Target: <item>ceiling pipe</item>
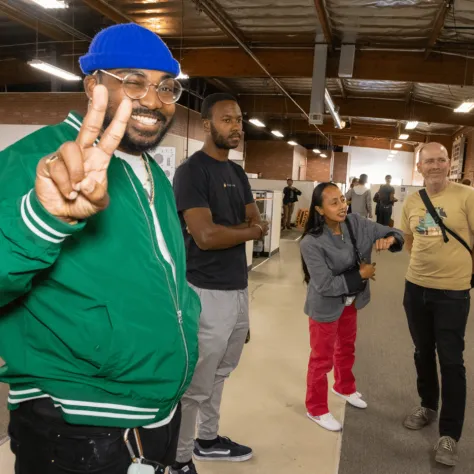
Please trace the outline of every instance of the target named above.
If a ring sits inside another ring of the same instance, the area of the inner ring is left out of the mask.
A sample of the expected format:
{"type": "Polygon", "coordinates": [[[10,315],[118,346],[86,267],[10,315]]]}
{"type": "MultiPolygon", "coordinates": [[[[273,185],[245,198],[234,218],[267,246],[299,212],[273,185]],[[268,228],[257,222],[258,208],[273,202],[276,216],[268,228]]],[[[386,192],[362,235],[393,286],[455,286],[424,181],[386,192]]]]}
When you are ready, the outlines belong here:
{"type": "MultiPolygon", "coordinates": [[[[273,76],[253,52],[240,37],[229,22],[222,18],[220,14],[208,0],[192,0],[198,8],[202,10],[224,31],[237,42],[240,46],[256,63],[262,70],[275,84],[288,99],[300,110],[309,121],[309,116],[305,109],[297,102],[285,88],[278,79],[273,76]]],[[[315,126],[316,129],[329,143],[329,139],[319,128],[315,126]]]]}

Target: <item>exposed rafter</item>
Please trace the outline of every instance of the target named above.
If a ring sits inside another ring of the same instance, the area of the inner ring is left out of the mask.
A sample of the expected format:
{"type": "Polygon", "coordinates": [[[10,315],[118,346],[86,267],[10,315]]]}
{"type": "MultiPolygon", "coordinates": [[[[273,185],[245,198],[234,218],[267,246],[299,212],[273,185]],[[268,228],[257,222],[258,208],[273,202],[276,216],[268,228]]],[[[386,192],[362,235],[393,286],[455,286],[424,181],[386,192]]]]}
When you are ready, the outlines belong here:
{"type": "Polygon", "coordinates": [[[4,0],[0,0],[0,12],[12,20],[38,32],[39,34],[57,41],[67,41],[71,39],[71,36],[62,30],[50,24],[45,23],[40,20],[29,15],[21,8],[15,7],[4,0]]]}
{"type": "Polygon", "coordinates": [[[330,50],[332,50],[333,44],[333,39],[330,26],[328,17],[324,2],[324,0],[314,0],[314,2],[318,18],[322,28],[324,36],[330,50]]]}
{"type": "MultiPolygon", "coordinates": [[[[275,77],[260,60],[245,42],[241,33],[233,24],[224,12],[217,6],[215,0],[192,0],[224,33],[232,38],[239,45],[240,49],[260,70],[260,74],[263,74],[269,77],[275,84],[280,91],[309,119],[308,112],[309,108],[302,108],[299,104],[292,96],[282,84],[280,80],[275,77]]],[[[218,76],[221,74],[218,73],[213,76],[218,76]]],[[[182,63],[183,70],[187,70],[184,67],[182,63]]],[[[319,131],[317,127],[314,128],[319,131]]]]}
{"type": "Polygon", "coordinates": [[[431,54],[433,46],[435,45],[442,30],[444,26],[446,18],[451,7],[453,3],[453,0],[444,0],[441,6],[436,19],[435,24],[429,38],[425,52],[425,60],[431,54]]]}
{"type": "MultiPolygon", "coordinates": [[[[423,122],[441,123],[451,125],[457,125],[474,126],[474,117],[470,114],[456,114],[450,108],[418,102],[412,102],[411,108],[407,108],[405,101],[395,101],[379,99],[343,99],[335,97],[334,101],[339,110],[340,117],[362,117],[399,120],[416,120],[423,122]]],[[[298,113],[299,109],[280,97],[270,96],[243,96],[240,101],[243,112],[252,113],[254,110],[271,114],[281,114],[284,110],[288,113],[298,113]]],[[[309,107],[310,97],[304,96],[298,99],[302,107],[309,107]]]]}
{"type": "Polygon", "coordinates": [[[103,0],[81,0],[91,8],[98,12],[110,20],[116,23],[125,23],[134,22],[134,20],[129,16],[125,14],[118,9],[111,5],[107,2],[103,0]]]}
{"type": "MultiPolygon", "coordinates": [[[[474,59],[470,60],[462,57],[432,53],[426,61],[423,60],[423,53],[390,51],[360,51],[356,51],[354,69],[352,79],[371,80],[381,80],[434,83],[456,85],[474,85],[474,59]]],[[[192,49],[194,50],[183,50],[182,68],[190,75],[194,77],[221,77],[225,78],[254,77],[266,77],[267,75],[244,51],[236,49],[192,49]]],[[[292,77],[312,77],[313,69],[314,49],[295,49],[277,50],[259,49],[257,53],[259,61],[264,65],[269,74],[277,78],[292,77]]],[[[334,53],[328,57],[326,74],[328,78],[338,78],[340,53],[334,53]]]]}

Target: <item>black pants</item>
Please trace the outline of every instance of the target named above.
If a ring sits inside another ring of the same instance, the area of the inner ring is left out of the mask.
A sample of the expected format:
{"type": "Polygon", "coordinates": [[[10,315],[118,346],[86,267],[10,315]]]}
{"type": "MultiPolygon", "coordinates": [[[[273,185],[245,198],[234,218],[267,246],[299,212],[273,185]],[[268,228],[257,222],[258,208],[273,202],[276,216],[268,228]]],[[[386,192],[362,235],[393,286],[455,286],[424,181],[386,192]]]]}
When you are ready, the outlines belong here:
{"type": "Polygon", "coordinates": [[[417,384],[422,406],[437,411],[439,404],[439,387],[436,357],[437,350],[441,371],[442,393],[441,391],[442,404],[439,427],[441,436],[449,436],[458,441],[461,436],[463,427],[466,401],[466,374],[463,357],[465,330],[470,307],[470,297],[469,290],[461,291],[440,290],[428,289],[406,282],[404,304],[410,331],[415,347],[415,352],[414,356],[418,379],[417,384]]]}
{"type": "MultiPolygon", "coordinates": [[[[76,473],[111,474],[126,474],[132,460],[123,441],[124,429],[71,425],[64,422],[58,410],[55,409],[49,398],[22,403],[19,409],[11,412],[9,431],[11,439],[11,448],[16,457],[15,474],[72,474],[76,473]]],[[[139,428],[145,458],[158,462],[166,466],[172,465],[175,461],[181,418],[181,409],[180,406],[171,422],[166,426],[154,429],[139,428]]],[[[132,432],[130,438],[136,454],[138,453],[132,432]]]]}
{"type": "Polygon", "coordinates": [[[393,210],[393,206],[387,206],[380,204],[377,207],[377,223],[381,224],[382,225],[387,226],[389,225],[393,210]]]}

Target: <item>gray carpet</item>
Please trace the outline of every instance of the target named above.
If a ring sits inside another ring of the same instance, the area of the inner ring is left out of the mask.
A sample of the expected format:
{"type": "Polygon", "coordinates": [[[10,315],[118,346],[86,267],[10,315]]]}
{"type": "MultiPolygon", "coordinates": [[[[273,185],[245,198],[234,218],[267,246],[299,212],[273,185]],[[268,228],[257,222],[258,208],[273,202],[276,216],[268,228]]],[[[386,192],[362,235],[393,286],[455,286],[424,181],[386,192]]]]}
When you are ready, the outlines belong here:
{"type": "Polygon", "coordinates": [[[455,469],[445,468],[434,463],[432,448],[439,437],[436,425],[419,432],[410,432],[401,425],[404,415],[419,403],[416,391],[412,346],[402,305],[403,280],[409,257],[404,255],[376,255],[374,259],[378,264],[377,280],[372,287],[372,302],[368,308],[359,313],[359,328],[357,345],[355,374],[358,382],[358,389],[369,403],[368,410],[358,410],[350,406],[346,409],[339,474],[436,474],[441,473],[472,474],[474,470],[474,388],[473,380],[474,366],[474,326],[471,315],[467,330],[465,358],[468,376],[468,399],[464,434],[459,446],[460,462],[455,469]]]}

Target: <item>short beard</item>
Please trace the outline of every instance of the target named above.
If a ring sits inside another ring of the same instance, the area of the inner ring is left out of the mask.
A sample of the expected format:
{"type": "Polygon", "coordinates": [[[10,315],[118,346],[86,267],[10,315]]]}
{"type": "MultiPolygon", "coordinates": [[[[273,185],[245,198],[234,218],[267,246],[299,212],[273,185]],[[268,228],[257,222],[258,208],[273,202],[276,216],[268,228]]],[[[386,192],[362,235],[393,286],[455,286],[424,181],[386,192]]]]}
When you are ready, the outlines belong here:
{"type": "MultiPolygon", "coordinates": [[[[166,118],[160,111],[154,111],[153,114],[159,118],[164,125],[158,135],[148,132],[140,132],[139,136],[145,139],[139,142],[133,139],[126,130],[125,133],[120,143],[119,148],[126,153],[133,154],[141,154],[155,149],[161,142],[173,124],[173,119],[170,119],[168,123],[166,123],[166,118]]],[[[104,130],[109,126],[113,119],[113,115],[109,107],[104,118],[103,126],[104,130]]],[[[150,111],[145,115],[151,115],[150,111]]],[[[137,111],[133,111],[133,113],[137,113],[137,111]]]]}
{"type": "Polygon", "coordinates": [[[234,146],[231,146],[227,140],[220,134],[219,134],[217,130],[212,123],[210,123],[211,135],[212,139],[217,148],[225,150],[229,150],[238,148],[238,145],[234,146]]]}

